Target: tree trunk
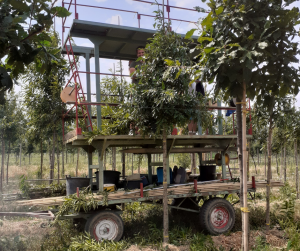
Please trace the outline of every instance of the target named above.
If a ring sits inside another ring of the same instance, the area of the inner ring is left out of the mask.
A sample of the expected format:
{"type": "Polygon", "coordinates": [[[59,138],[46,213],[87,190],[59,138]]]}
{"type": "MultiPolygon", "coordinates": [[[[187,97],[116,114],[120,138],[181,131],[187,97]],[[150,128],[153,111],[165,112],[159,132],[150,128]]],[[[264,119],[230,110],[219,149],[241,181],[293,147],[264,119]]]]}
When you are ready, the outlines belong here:
{"type": "Polygon", "coordinates": [[[79,153],[80,149],[78,147],[77,152],[77,157],[76,170],[76,177],[78,177],[78,173],[79,159],[79,153]]]}
{"type": "Polygon", "coordinates": [[[19,160],[19,164],[21,168],[22,161],[21,163],[22,153],[22,143],[20,143],[20,149],[19,154],[20,152],[19,160]]]}
{"type": "Polygon", "coordinates": [[[29,153],[29,166],[30,164],[30,159],[31,153],[29,153]]]}
{"type": "Polygon", "coordinates": [[[59,182],[60,176],[60,170],[59,155],[59,149],[57,146],[57,179],[58,185],[60,181],[59,182]]]}
{"type": "Polygon", "coordinates": [[[266,234],[268,234],[270,229],[270,193],[271,171],[271,164],[272,146],[272,139],[273,121],[273,111],[270,115],[269,122],[269,129],[267,145],[268,155],[268,167],[267,178],[266,197],[266,234]]]}
{"type": "Polygon", "coordinates": [[[284,182],[286,182],[287,178],[286,173],[287,175],[286,170],[287,165],[286,154],[286,146],[284,143],[284,182]]]}
{"type": "MultiPolygon", "coordinates": [[[[266,168],[267,164],[266,158],[267,156],[267,149],[265,149],[265,178],[267,175],[267,166],[266,168]]],[[[267,143],[268,145],[268,142],[267,143]]]]}
{"type": "Polygon", "coordinates": [[[168,232],[169,232],[168,206],[167,187],[167,170],[169,167],[167,163],[167,136],[166,129],[164,129],[163,132],[163,216],[164,214],[163,221],[163,228],[164,226],[163,233],[163,241],[164,243],[168,243],[169,241],[169,236],[168,232]]]}
{"type": "Polygon", "coordinates": [[[278,158],[278,153],[276,153],[276,158],[277,172],[278,176],[279,175],[279,171],[278,158]]]}
{"type": "Polygon", "coordinates": [[[243,86],[243,100],[242,127],[242,163],[243,175],[241,176],[242,180],[242,184],[243,204],[242,216],[243,226],[243,250],[248,251],[249,249],[249,224],[247,198],[247,164],[247,153],[246,126],[246,112],[247,108],[246,101],[246,84],[244,81],[243,86]]]}
{"type": "Polygon", "coordinates": [[[42,139],[40,143],[41,153],[41,158],[40,173],[40,178],[43,179],[43,143],[42,139]]]}
{"type": "Polygon", "coordinates": [[[68,151],[66,149],[66,165],[68,162],[68,151]]]}
{"type": "Polygon", "coordinates": [[[6,183],[8,186],[8,171],[9,163],[10,149],[10,141],[8,141],[8,152],[7,163],[6,178],[6,183]]]}
{"type": "Polygon", "coordinates": [[[252,155],[250,150],[250,152],[251,156],[253,160],[253,162],[255,166],[255,172],[257,175],[257,170],[255,160],[253,154],[252,155]]]}
{"type": "Polygon", "coordinates": [[[0,190],[2,193],[3,189],[3,177],[4,161],[5,150],[4,137],[4,132],[2,132],[2,155],[1,168],[0,183],[0,190]]]}
{"type": "MultiPolygon", "coordinates": [[[[241,180],[242,180],[243,174],[243,170],[242,153],[243,155],[242,146],[243,146],[242,141],[242,117],[241,104],[241,100],[237,98],[236,112],[237,126],[237,144],[238,156],[238,160],[240,175],[241,180]]],[[[242,195],[243,188],[243,184],[244,183],[240,182],[240,204],[242,208],[243,206],[243,193],[242,195]]],[[[242,223],[243,225],[243,222],[242,223]]]]}
{"type": "Polygon", "coordinates": [[[64,146],[62,143],[62,177],[63,177],[65,173],[64,164],[64,146]]]}
{"type": "Polygon", "coordinates": [[[257,154],[258,164],[259,166],[259,148],[257,148],[257,154]]]}
{"type": "Polygon", "coordinates": [[[298,165],[298,156],[297,145],[297,141],[296,139],[294,143],[295,153],[295,157],[296,173],[296,187],[297,199],[299,199],[299,180],[298,165]]]}
{"type": "Polygon", "coordinates": [[[54,128],[53,137],[53,141],[52,150],[51,159],[50,174],[50,184],[52,184],[54,177],[54,173],[55,157],[55,148],[56,136],[56,132],[54,128]]]}

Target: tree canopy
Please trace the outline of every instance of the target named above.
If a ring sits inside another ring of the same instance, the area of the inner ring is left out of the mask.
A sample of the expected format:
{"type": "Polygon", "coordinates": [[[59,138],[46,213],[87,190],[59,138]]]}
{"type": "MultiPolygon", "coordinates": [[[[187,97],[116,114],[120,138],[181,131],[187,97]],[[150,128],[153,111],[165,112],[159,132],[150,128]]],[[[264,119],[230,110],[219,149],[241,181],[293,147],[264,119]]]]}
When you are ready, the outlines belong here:
{"type": "Polygon", "coordinates": [[[262,102],[266,106],[270,107],[270,93],[274,96],[283,97],[288,94],[298,94],[300,81],[299,78],[299,69],[292,63],[298,63],[299,61],[296,56],[299,54],[298,43],[293,40],[297,34],[296,25],[300,23],[298,7],[287,9],[295,0],[288,1],[276,0],[271,1],[267,0],[258,1],[254,0],[240,1],[230,0],[223,1],[219,0],[210,0],[208,4],[210,11],[206,18],[201,23],[203,29],[198,39],[199,44],[198,48],[203,52],[199,56],[199,64],[203,68],[197,72],[202,78],[211,82],[216,81],[216,90],[217,94],[222,89],[225,93],[225,99],[229,96],[241,97],[244,82],[246,84],[247,96],[252,99],[257,98],[258,103],[262,102]]]}
{"type": "Polygon", "coordinates": [[[146,47],[144,58],[140,58],[136,60],[145,60],[140,69],[136,73],[140,83],[131,85],[133,97],[133,106],[129,113],[131,118],[139,129],[144,134],[156,134],[161,135],[162,129],[171,130],[175,124],[183,128],[192,117],[196,122],[200,116],[202,125],[208,122],[210,116],[206,109],[202,109],[205,107],[204,97],[193,95],[189,93],[189,84],[191,80],[190,74],[184,71],[183,68],[189,67],[193,64],[188,44],[178,35],[169,29],[169,23],[163,23],[158,11],[158,16],[156,26],[159,29],[146,47]]]}
{"type": "Polygon", "coordinates": [[[66,8],[54,6],[57,1],[45,0],[37,0],[33,1],[29,0],[24,1],[14,0],[0,0],[0,23],[1,21],[0,31],[0,103],[4,102],[4,92],[13,88],[13,80],[17,80],[21,74],[25,72],[25,68],[36,59],[36,57],[40,52],[47,55],[35,63],[36,68],[41,74],[50,69],[51,61],[57,59],[43,47],[51,42],[51,38],[44,31],[49,30],[53,22],[53,17],[65,17],[71,14],[65,9],[66,8]]]}

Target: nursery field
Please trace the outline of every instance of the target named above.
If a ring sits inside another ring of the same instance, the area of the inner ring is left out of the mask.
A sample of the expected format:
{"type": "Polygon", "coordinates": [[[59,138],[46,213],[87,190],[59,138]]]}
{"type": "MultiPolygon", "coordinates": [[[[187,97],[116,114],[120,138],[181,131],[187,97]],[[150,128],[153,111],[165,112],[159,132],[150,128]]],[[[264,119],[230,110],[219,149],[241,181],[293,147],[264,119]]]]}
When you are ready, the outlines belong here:
{"type": "MultiPolygon", "coordinates": [[[[51,222],[47,220],[21,217],[14,218],[2,217],[0,221],[0,250],[128,250],[132,251],[141,250],[240,250],[242,237],[241,230],[241,214],[237,195],[231,195],[226,199],[235,205],[236,223],[232,231],[226,235],[212,236],[202,234],[197,219],[198,215],[184,211],[179,215],[170,214],[170,243],[167,248],[162,246],[162,220],[163,214],[162,207],[158,205],[136,203],[126,204],[122,217],[125,229],[123,239],[118,242],[96,242],[87,235],[76,228],[71,221],[65,220],[51,222]]],[[[266,195],[264,189],[258,189],[254,200],[249,200],[250,233],[250,242],[251,250],[300,250],[300,205],[296,198],[294,175],[295,164],[291,156],[287,161],[287,182],[284,187],[272,189],[271,198],[271,231],[266,236],[265,229],[265,213],[266,195]]],[[[28,155],[23,158],[21,167],[12,158],[9,167],[9,181],[4,187],[4,194],[22,193],[19,187],[20,177],[24,174],[28,180],[40,179],[40,154],[32,154],[29,166],[28,155]]],[[[137,174],[139,165],[141,174],[147,170],[147,159],[135,156],[132,161],[132,155],[129,154],[126,159],[126,173],[130,175],[132,171],[137,174]]],[[[9,201],[1,199],[0,211],[35,211],[48,210],[48,207],[16,207],[13,200],[9,201]]],[[[66,175],[76,176],[77,153],[68,155],[68,162],[64,164],[66,175]]],[[[264,161],[259,166],[256,162],[257,176],[254,164],[250,158],[250,176],[255,175],[257,180],[264,180],[264,161]]],[[[78,176],[87,176],[87,156],[80,152],[78,160],[78,176]]],[[[170,166],[180,165],[191,160],[189,155],[182,156],[170,155],[170,166]]],[[[43,175],[44,180],[48,178],[49,164],[49,159],[44,158],[43,175]]],[[[281,175],[277,174],[277,163],[274,157],[272,162],[273,179],[280,179],[281,175]]],[[[106,169],[112,169],[110,153],[106,155],[106,169]]],[[[117,170],[121,171],[121,156],[117,153],[116,160],[117,170]]],[[[32,186],[41,186],[43,181],[25,181],[32,186]]],[[[229,165],[237,167],[234,159],[229,165]]],[[[56,163],[55,177],[57,179],[57,161],[56,163]]],[[[43,187],[47,187],[49,182],[44,182],[43,187]]],[[[156,156],[158,162],[161,156],[156,156]]],[[[63,161],[60,159],[60,166],[63,161]]],[[[61,172],[60,177],[64,177],[61,172]]],[[[64,183],[64,179],[59,182],[64,183]]],[[[57,180],[53,183],[57,184],[57,180]]]]}

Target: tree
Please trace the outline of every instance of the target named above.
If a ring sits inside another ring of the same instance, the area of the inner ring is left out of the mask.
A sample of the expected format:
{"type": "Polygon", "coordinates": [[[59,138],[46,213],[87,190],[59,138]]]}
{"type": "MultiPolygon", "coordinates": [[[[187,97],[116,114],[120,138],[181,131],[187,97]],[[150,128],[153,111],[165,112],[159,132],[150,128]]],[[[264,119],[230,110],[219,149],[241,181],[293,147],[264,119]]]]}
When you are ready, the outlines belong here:
{"type": "MultiPolygon", "coordinates": [[[[27,84],[25,87],[25,107],[26,105],[29,121],[28,125],[29,127],[29,131],[33,141],[37,142],[38,141],[42,144],[43,140],[52,136],[52,151],[51,158],[50,179],[54,179],[55,148],[59,138],[58,135],[58,131],[61,130],[61,119],[62,113],[66,110],[66,106],[61,101],[60,97],[61,89],[65,81],[65,77],[69,74],[68,64],[61,54],[60,51],[58,35],[52,31],[47,34],[51,39],[52,42],[41,45],[44,48],[44,52],[36,56],[35,63],[40,61],[49,54],[54,55],[50,63],[50,68],[42,74],[36,68],[33,62],[27,69],[27,75],[23,78],[27,84]]],[[[41,161],[43,156],[42,147],[41,149],[41,161]]],[[[71,120],[66,120],[67,122],[71,120]]]]}
{"type": "MultiPolygon", "coordinates": [[[[51,38],[44,31],[49,30],[53,22],[53,17],[65,17],[71,14],[65,9],[66,8],[54,6],[57,1],[43,0],[28,1],[10,0],[2,0],[0,3],[0,20],[1,24],[0,31],[1,34],[0,39],[0,101],[3,105],[4,99],[4,94],[7,90],[11,90],[13,86],[13,80],[18,79],[21,74],[25,72],[27,66],[34,61],[35,57],[40,53],[45,53],[46,51],[41,45],[51,42],[51,38]]],[[[38,71],[42,74],[50,68],[52,58],[50,53],[39,62],[40,63],[35,65],[37,71],[38,71]]]]}
{"type": "Polygon", "coordinates": [[[202,125],[211,121],[209,113],[205,108],[205,103],[203,97],[189,94],[188,90],[191,79],[190,74],[184,71],[184,68],[192,66],[193,63],[190,54],[190,50],[187,43],[178,35],[174,32],[170,30],[170,24],[164,22],[160,11],[157,11],[157,17],[155,27],[158,29],[154,37],[146,47],[145,53],[145,57],[136,60],[145,60],[141,68],[136,74],[140,79],[139,83],[131,86],[131,90],[133,95],[133,106],[128,106],[128,114],[126,115],[130,121],[133,121],[135,125],[143,135],[154,135],[163,139],[163,174],[164,180],[163,184],[164,190],[163,204],[164,210],[164,243],[168,242],[168,210],[167,187],[167,170],[168,166],[167,145],[166,138],[173,128],[173,124],[185,128],[191,117],[195,118],[195,122],[200,116],[202,125]]]}
{"type": "MultiPolygon", "coordinates": [[[[258,1],[252,0],[243,0],[239,2],[232,0],[223,1],[219,0],[211,0],[208,4],[210,11],[208,15],[201,23],[203,30],[198,39],[199,44],[198,49],[202,52],[199,56],[199,64],[204,70],[198,70],[199,75],[206,80],[216,82],[216,93],[223,89],[226,99],[233,96],[241,100],[245,110],[245,100],[246,92],[248,97],[252,99],[256,98],[258,104],[262,104],[267,107],[270,115],[268,140],[269,144],[271,143],[274,101],[276,97],[283,97],[289,94],[298,94],[300,82],[297,69],[291,65],[299,60],[295,57],[298,52],[297,43],[293,42],[293,38],[296,34],[295,26],[299,23],[299,8],[286,9],[294,0],[284,2],[280,0],[271,1],[267,0],[258,1]]],[[[247,226],[243,226],[243,249],[248,251],[248,231],[247,226]]],[[[270,160],[268,157],[268,181],[267,192],[269,194],[270,160]]],[[[246,189],[243,188],[244,203],[243,207],[247,207],[246,189]]],[[[243,211],[243,222],[247,222],[247,213],[243,211]]],[[[268,155],[271,156],[271,149],[268,145],[268,155]]],[[[237,118],[241,117],[237,106],[237,118]]],[[[244,163],[247,156],[243,156],[244,163]]],[[[241,143],[245,146],[245,140],[241,143]]],[[[267,220],[267,230],[269,223],[267,220]]],[[[242,119],[245,120],[245,114],[242,119]]],[[[245,129],[245,122],[243,128],[245,129]]]]}
{"type": "Polygon", "coordinates": [[[27,123],[21,110],[18,104],[16,96],[12,91],[7,97],[7,101],[4,105],[0,105],[0,129],[2,141],[2,160],[3,160],[1,172],[1,182],[4,181],[4,167],[5,145],[7,145],[7,152],[8,154],[7,158],[6,179],[6,183],[8,183],[8,174],[9,158],[11,149],[11,145],[13,145],[21,135],[23,130],[27,127],[23,124],[27,123]]]}

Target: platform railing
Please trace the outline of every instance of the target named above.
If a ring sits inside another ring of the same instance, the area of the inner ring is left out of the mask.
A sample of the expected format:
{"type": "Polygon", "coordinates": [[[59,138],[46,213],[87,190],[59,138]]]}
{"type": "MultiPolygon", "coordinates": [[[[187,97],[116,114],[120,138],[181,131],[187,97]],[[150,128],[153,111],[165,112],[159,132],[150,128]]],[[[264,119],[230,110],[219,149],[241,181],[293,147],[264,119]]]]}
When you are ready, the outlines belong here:
{"type": "MultiPolygon", "coordinates": [[[[67,8],[69,12],[72,5],[74,8],[74,17],[75,19],[79,19],[78,7],[92,8],[97,9],[115,11],[120,12],[124,12],[136,14],[137,20],[137,24],[138,28],[141,28],[141,16],[155,18],[156,16],[135,11],[122,9],[105,7],[101,6],[82,4],[76,2],[78,1],[74,0],[69,0],[71,1],[67,2],[62,1],[62,7],[67,7],[67,8]]],[[[169,21],[174,21],[190,23],[195,23],[196,25],[196,22],[182,19],[172,18],[170,17],[170,13],[172,8],[177,9],[179,9],[187,11],[197,11],[198,10],[170,5],[169,4],[169,0],[167,0],[166,4],[164,5],[167,13],[167,16],[164,18],[169,21]]],[[[65,25],[67,18],[67,17],[63,18],[62,19],[62,45],[63,47],[64,39],[64,34],[66,29],[70,29],[70,27],[66,26],[65,25]]],[[[148,4],[157,4],[154,2],[138,0],[131,0],[133,1],[148,4]]],[[[162,6],[162,4],[158,3],[159,6],[162,6]]]]}

